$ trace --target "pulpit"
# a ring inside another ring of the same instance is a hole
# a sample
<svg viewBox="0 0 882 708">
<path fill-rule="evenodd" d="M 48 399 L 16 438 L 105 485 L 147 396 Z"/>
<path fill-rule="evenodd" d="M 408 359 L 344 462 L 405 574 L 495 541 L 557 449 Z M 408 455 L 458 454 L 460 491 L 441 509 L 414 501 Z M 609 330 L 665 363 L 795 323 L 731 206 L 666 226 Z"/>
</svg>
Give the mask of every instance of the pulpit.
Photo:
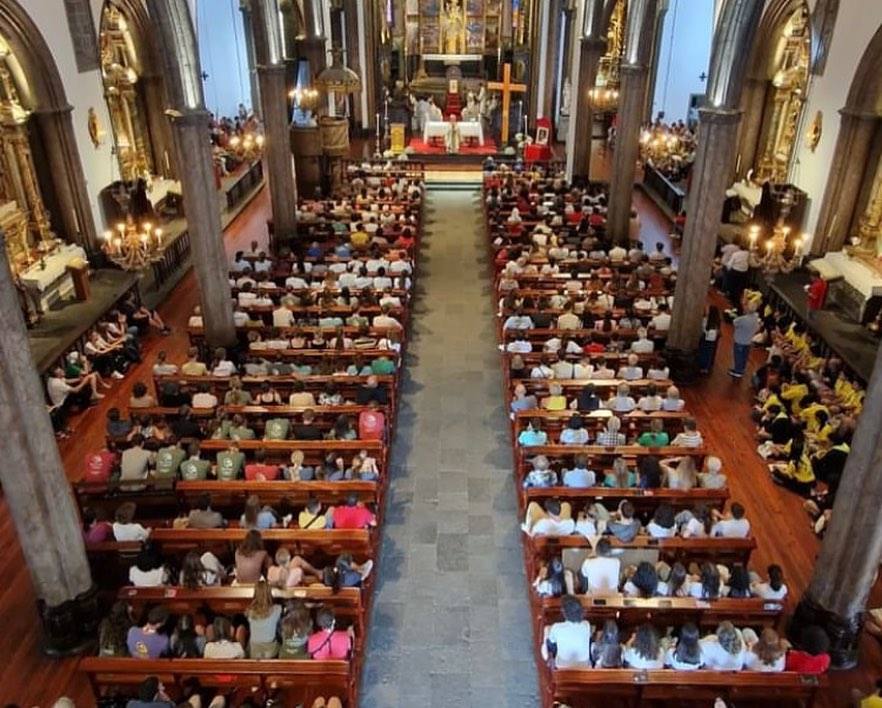
<svg viewBox="0 0 882 708">
<path fill-rule="evenodd" d="M 67 265 L 67 269 L 71 277 L 75 299 L 81 302 L 89 301 L 90 297 L 89 267 L 88 263 L 77 259 Z"/>
</svg>

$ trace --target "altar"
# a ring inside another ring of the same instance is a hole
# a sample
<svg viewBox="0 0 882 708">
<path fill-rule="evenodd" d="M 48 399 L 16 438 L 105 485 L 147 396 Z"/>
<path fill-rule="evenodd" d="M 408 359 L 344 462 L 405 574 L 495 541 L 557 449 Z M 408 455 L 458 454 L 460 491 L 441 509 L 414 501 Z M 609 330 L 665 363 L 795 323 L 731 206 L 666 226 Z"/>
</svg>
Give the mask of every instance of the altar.
<svg viewBox="0 0 882 708">
<path fill-rule="evenodd" d="M 828 300 L 837 305 L 850 317 L 860 323 L 864 323 L 876 316 L 882 304 L 882 266 L 861 256 L 852 256 L 844 251 L 828 252 L 823 258 L 812 260 L 809 264 L 829 283 Z"/>
<path fill-rule="evenodd" d="M 66 299 L 73 293 L 74 286 L 71 274 L 66 267 L 73 261 L 79 259 L 86 261 L 86 254 L 81 246 L 74 244 L 65 244 L 56 251 L 30 266 L 26 271 L 21 272 L 20 277 L 23 285 L 38 297 L 43 310 L 48 310 L 51 305 L 57 301 Z"/>
<path fill-rule="evenodd" d="M 424 143 L 428 144 L 432 138 L 441 137 L 447 145 L 449 134 L 452 128 L 453 123 L 445 121 L 429 121 L 427 120 L 424 127 L 423 136 Z M 479 144 L 483 147 L 484 143 L 483 128 L 481 122 L 477 121 L 463 121 L 455 123 L 462 138 L 476 138 Z"/>
</svg>

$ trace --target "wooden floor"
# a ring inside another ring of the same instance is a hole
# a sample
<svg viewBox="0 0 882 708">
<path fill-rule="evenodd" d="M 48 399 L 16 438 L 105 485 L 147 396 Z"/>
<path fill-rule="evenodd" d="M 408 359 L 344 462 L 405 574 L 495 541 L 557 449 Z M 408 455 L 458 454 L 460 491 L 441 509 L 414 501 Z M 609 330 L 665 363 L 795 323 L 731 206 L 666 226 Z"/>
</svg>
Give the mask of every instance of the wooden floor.
<svg viewBox="0 0 882 708">
<path fill-rule="evenodd" d="M 730 364 L 731 338 L 727 329 L 720 343 L 714 373 L 705 381 L 685 391 L 689 409 L 695 413 L 709 447 L 722 458 L 734 498 L 744 503 L 760 545 L 751 565 L 760 570 L 773 561 L 783 565 L 792 604 L 808 583 L 819 545 L 810 528 L 799 498 L 772 484 L 765 467 L 756 454 L 749 414 L 751 399 L 747 382 L 735 383 L 725 373 Z M 14 702 L 24 706 L 50 706 L 60 695 L 69 695 L 80 706 L 93 705 L 87 682 L 75 672 L 76 660 L 50 661 L 41 656 L 38 645 L 37 619 L 31 584 L 5 502 L 0 505 L 0 543 L 4 549 L 0 562 L 0 575 L 5 581 L 0 594 L 0 660 L 0 704 Z M 181 361 L 187 348 L 184 324 L 197 298 L 195 278 L 190 272 L 159 311 L 175 331 L 168 337 L 152 337 L 145 343 L 144 362 L 125 380 L 116 384 L 105 400 L 86 415 L 72 421 L 76 433 L 60 447 L 69 479 L 79 478 L 85 453 L 102 445 L 106 410 L 115 405 L 124 408 L 135 380 L 149 381 L 150 368 L 158 351 L 165 349 L 173 361 Z M 876 640 L 865 639 L 863 669 L 832 675 L 831 688 L 818 705 L 835 708 L 848 705 L 851 688 L 868 690 L 882 669 L 882 653 Z M 226 231 L 225 242 L 229 253 L 248 244 L 253 238 L 265 244 L 269 198 L 265 189 Z M 642 217 L 645 241 L 650 249 L 658 239 L 668 243 L 669 225 L 659 211 L 639 192 L 636 201 Z M 606 172 L 607 160 L 598 158 L 596 172 Z"/>
</svg>

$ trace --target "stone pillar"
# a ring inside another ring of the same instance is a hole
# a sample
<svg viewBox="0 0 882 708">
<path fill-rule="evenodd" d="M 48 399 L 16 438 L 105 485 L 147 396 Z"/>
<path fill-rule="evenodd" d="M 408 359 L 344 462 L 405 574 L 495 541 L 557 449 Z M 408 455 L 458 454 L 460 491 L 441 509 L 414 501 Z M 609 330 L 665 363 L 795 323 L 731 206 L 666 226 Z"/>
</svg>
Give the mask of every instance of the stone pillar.
<svg viewBox="0 0 882 708">
<path fill-rule="evenodd" d="M 659 61 L 664 31 L 664 22 L 669 6 L 670 0 L 659 0 L 654 25 L 652 42 L 653 42 L 648 79 L 643 110 L 644 122 L 652 122 L 652 110 L 659 72 Z"/>
<path fill-rule="evenodd" d="M 606 50 L 606 33 L 608 21 L 604 0 L 584 0 L 581 15 L 577 12 L 576 23 L 582 19 L 582 37 L 574 38 L 572 80 L 573 96 L 567 140 L 567 157 L 566 176 L 568 180 L 581 179 L 590 179 L 590 163 L 593 132 L 593 110 L 591 94 L 596 82 L 599 61 Z"/>
<path fill-rule="evenodd" d="M 242 14 L 248 67 L 251 91 L 252 109 L 255 113 L 259 115 L 260 107 L 260 90 L 256 72 L 256 64 L 254 42 L 252 30 L 252 21 L 251 0 L 240 0 L 240 10 Z"/>
<path fill-rule="evenodd" d="M 101 247 L 98 238 L 93 213 L 85 186 L 86 182 L 74 133 L 71 117 L 72 106 L 56 110 L 36 111 L 32 114 L 42 139 L 51 171 L 53 186 L 61 214 L 64 230 L 70 237 L 75 239 L 90 253 L 97 253 Z"/>
<path fill-rule="evenodd" d="M 606 227 L 614 240 L 621 244 L 628 243 L 629 223 L 637 161 L 639 154 L 639 143 L 648 78 L 648 71 L 653 44 L 653 31 L 657 13 L 656 0 L 631 0 L 628 6 L 625 53 L 620 69 L 621 84 L 619 94 L 618 125 L 610 190 L 610 203 Z"/>
<path fill-rule="evenodd" d="M 811 248 L 812 254 L 821 256 L 828 252 L 841 250 L 850 232 L 858 207 L 858 202 L 866 177 L 864 167 L 868 162 L 880 123 L 879 117 L 874 114 L 861 113 L 844 108 L 840 113 L 840 126 L 833 159 L 829 173 Z"/>
<path fill-rule="evenodd" d="M 832 515 L 810 583 L 793 616 L 790 627 L 796 637 L 803 626 L 814 624 L 824 627 L 831 640 L 831 658 L 834 667 L 843 669 L 855 667 L 858 657 L 858 644 L 868 597 L 876 579 L 882 554 L 882 527 L 878 519 L 882 495 L 882 364 L 882 347 L 877 353 L 862 412 L 853 439 L 833 508 Z"/>
<path fill-rule="evenodd" d="M 166 86 L 172 110 L 168 111 L 177 153 L 182 157 L 178 176 L 182 186 L 184 204 L 200 296 L 206 341 L 209 346 L 233 346 L 237 340 L 231 305 L 231 292 L 228 278 L 229 266 L 223 242 L 218 193 L 215 187 L 215 176 L 209 132 L 210 115 L 204 106 L 200 66 L 194 30 L 187 0 L 148 0 L 148 7 L 153 20 L 164 65 Z"/>
<path fill-rule="evenodd" d="M 31 577 L 43 626 L 43 647 L 48 653 L 60 655 L 78 652 L 95 639 L 99 610 L 84 546 L 78 511 L 59 455 L 40 380 L 36 373 L 27 334 L 10 268 L 5 258 L 0 258 L 0 322 L 4 335 L 0 340 L 0 359 L 4 364 L 4 374 L 0 379 L 0 424 L 5 434 L 0 478 L 7 503 Z M 0 252 L 6 252 L 5 238 L 0 233 Z"/>
<path fill-rule="evenodd" d="M 306 58 L 309 62 L 311 74 L 313 80 L 326 66 L 326 40 L 324 24 L 323 9 L 321 0 L 303 0 L 304 25 L 301 33 L 296 39 L 296 52 L 299 57 Z"/>
<path fill-rule="evenodd" d="M 537 81 L 533 99 L 534 108 L 533 112 L 534 122 L 536 118 L 547 118 L 556 124 L 557 117 L 554 113 L 555 81 L 557 74 L 557 58 L 560 42 L 561 24 L 560 17 L 561 11 L 560 0 L 550 0 L 540 5 L 539 15 L 540 23 L 538 37 L 541 44 L 537 66 Z"/>
<path fill-rule="evenodd" d="M 275 243 L 280 244 L 291 240 L 296 234 L 296 213 L 297 195 L 293 170 L 293 162 L 290 144 L 284 58 L 282 54 L 280 28 L 276 0 L 253 0 L 252 9 L 253 31 L 266 141 L 265 152 L 272 208 Z"/>
<path fill-rule="evenodd" d="M 761 78 L 750 77 L 746 80 L 742 99 L 743 117 L 741 122 L 738 148 L 739 164 L 736 164 L 736 180 L 744 177 L 754 166 L 757 154 L 764 116 L 765 99 L 769 82 Z"/>
<path fill-rule="evenodd" d="M 674 360 L 685 366 L 694 361 L 701 333 L 701 325 L 705 307 L 724 200 L 734 156 L 740 112 L 735 110 L 701 108 L 699 112 L 700 118 L 692 184 L 688 198 L 688 212 L 680 255 L 671 326 L 667 339 L 667 347 Z"/>
<path fill-rule="evenodd" d="M 739 107 L 746 65 L 765 0 L 726 0 L 721 9 L 715 32 L 709 71 L 705 106 L 699 111 L 698 143 L 687 207 L 687 216 L 674 299 L 671 327 L 667 339 L 668 352 L 674 377 L 685 382 L 696 374 L 696 354 L 701 333 L 701 324 L 725 196 L 725 189 L 729 186 L 740 117 Z"/>
</svg>

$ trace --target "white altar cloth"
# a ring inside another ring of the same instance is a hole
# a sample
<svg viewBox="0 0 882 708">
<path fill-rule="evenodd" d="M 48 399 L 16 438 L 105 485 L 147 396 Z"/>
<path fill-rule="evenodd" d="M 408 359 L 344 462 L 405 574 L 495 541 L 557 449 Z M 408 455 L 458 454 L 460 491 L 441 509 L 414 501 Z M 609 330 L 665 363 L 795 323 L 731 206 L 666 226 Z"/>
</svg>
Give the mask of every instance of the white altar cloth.
<svg viewBox="0 0 882 708">
<path fill-rule="evenodd" d="M 423 133 L 423 142 L 428 143 L 431 137 L 442 137 L 446 140 L 451 127 L 451 123 L 444 121 L 426 121 Z M 473 137 L 477 138 L 480 145 L 484 145 L 483 129 L 480 121 L 463 121 L 455 123 L 459 129 L 461 138 Z"/>
<path fill-rule="evenodd" d="M 822 273 L 831 273 L 841 275 L 846 282 L 863 296 L 865 301 L 876 296 L 882 296 L 882 277 L 874 270 L 861 261 L 850 258 L 844 251 L 828 252 L 823 258 L 810 262 L 813 266 L 820 261 L 822 265 L 819 269 Z"/>
<path fill-rule="evenodd" d="M 56 252 L 44 258 L 45 268 L 38 262 L 21 274 L 22 283 L 29 289 L 39 296 L 44 310 L 56 300 L 66 298 L 73 290 L 73 282 L 66 266 L 75 259 L 80 258 L 86 261 L 86 254 L 81 246 L 74 244 L 65 244 Z"/>
</svg>

